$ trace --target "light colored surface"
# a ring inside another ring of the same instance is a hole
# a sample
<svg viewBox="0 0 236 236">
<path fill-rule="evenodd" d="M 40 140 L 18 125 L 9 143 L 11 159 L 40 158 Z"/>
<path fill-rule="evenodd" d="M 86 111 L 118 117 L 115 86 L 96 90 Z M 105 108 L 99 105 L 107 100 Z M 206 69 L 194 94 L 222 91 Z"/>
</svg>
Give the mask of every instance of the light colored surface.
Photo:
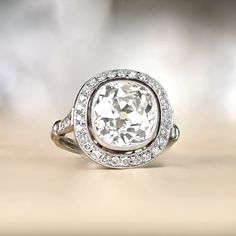
<svg viewBox="0 0 236 236">
<path fill-rule="evenodd" d="M 236 1 L 171 1 L 143 0 L 115 1 L 101 0 L 97 1 L 81 0 L 33 0 L 11 1 L 0 1 L 0 236 L 25 235 L 55 235 L 112 234 L 169 235 L 236 235 L 236 108 Z M 159 80 L 166 90 L 175 112 L 176 121 L 181 130 L 181 138 L 178 144 L 149 167 L 132 170 L 108 170 L 79 158 L 75 155 L 61 150 L 54 146 L 49 137 L 51 126 L 56 119 L 60 119 L 68 113 L 79 89 L 87 79 L 98 73 L 113 68 L 128 68 L 144 72 Z"/>
<path fill-rule="evenodd" d="M 1 139 L 0 168 L 0 235 L 82 235 L 86 234 L 101 235 L 121 234 L 150 235 L 236 235 L 236 206 L 235 202 L 236 194 L 236 161 L 235 157 L 236 147 L 232 136 L 234 127 L 223 126 L 216 132 L 214 126 L 206 127 L 207 131 L 202 138 L 194 139 L 194 137 L 200 137 L 198 130 L 185 127 L 182 131 L 182 136 L 179 143 L 146 168 L 123 170 L 117 170 L 105 169 L 84 159 L 79 158 L 75 155 L 58 149 L 49 139 L 50 127 L 35 122 L 33 126 L 19 120 L 1 122 L 1 131 L 5 139 Z M 191 138 L 186 132 L 186 128 L 191 131 Z M 200 124 L 199 128 L 204 129 Z"/>
</svg>

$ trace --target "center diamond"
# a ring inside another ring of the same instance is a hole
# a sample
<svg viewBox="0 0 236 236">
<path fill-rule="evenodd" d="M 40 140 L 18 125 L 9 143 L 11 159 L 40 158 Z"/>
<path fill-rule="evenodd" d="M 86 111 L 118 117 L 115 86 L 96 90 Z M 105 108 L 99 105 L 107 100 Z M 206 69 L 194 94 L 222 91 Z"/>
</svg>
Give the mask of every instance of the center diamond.
<svg viewBox="0 0 236 236">
<path fill-rule="evenodd" d="M 159 123 L 159 106 L 156 97 L 150 88 L 139 82 L 128 80 L 117 80 L 108 82 L 101 86 L 94 94 L 91 105 L 91 118 L 92 132 L 95 139 L 103 146 L 110 149 L 115 150 L 127 151 L 130 150 L 136 150 L 144 147 L 154 139 L 156 135 Z"/>
</svg>

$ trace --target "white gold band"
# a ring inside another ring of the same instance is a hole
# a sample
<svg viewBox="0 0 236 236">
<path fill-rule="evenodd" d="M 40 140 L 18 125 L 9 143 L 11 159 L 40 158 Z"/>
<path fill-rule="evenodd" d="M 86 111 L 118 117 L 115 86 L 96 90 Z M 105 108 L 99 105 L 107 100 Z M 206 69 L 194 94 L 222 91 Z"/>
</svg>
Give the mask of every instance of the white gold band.
<svg viewBox="0 0 236 236">
<path fill-rule="evenodd" d="M 52 127 L 51 136 L 52 141 L 60 148 L 74 153 L 81 154 L 83 153 L 81 149 L 74 138 L 68 137 L 67 138 L 67 134 L 74 132 L 73 117 L 72 113 L 73 115 L 74 108 L 72 108 L 71 111 L 64 119 L 56 121 Z M 168 143 L 168 147 L 170 147 L 179 139 L 180 133 L 178 126 L 174 123 L 173 128 L 172 127 Z"/>
<path fill-rule="evenodd" d="M 69 114 L 62 120 L 57 121 L 53 126 L 51 137 L 55 144 L 59 147 L 75 153 L 84 154 L 92 160 L 106 167 L 119 168 L 130 168 L 144 165 L 153 160 L 168 146 L 170 146 L 178 140 L 180 132 L 178 128 L 173 122 L 173 112 L 171 107 L 165 90 L 155 79 L 143 73 L 131 70 L 123 69 L 106 71 L 101 73 L 87 81 L 79 92 L 74 105 Z M 72 131 L 74 135 L 73 139 L 69 135 Z"/>
</svg>

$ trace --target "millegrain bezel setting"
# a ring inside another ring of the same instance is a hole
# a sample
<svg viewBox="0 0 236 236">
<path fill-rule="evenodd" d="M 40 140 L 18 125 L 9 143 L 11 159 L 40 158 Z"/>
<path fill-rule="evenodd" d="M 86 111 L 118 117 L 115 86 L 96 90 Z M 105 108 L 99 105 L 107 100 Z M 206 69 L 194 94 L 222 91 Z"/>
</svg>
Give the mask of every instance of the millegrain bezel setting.
<svg viewBox="0 0 236 236">
<path fill-rule="evenodd" d="M 142 166 L 150 162 L 160 154 L 165 148 L 169 140 L 171 130 L 173 126 L 173 113 L 166 93 L 163 87 L 153 78 L 146 74 L 137 71 L 126 69 L 119 69 L 117 70 L 111 70 L 103 72 L 92 78 L 86 82 L 79 92 L 74 105 L 73 116 L 74 132 L 77 143 L 85 155 L 97 163 L 107 167 L 116 168 L 130 168 Z M 157 134 L 151 143 L 139 150 L 127 152 L 116 152 L 100 146 L 94 139 L 91 134 L 91 126 L 89 123 L 89 118 L 91 109 L 90 107 L 92 96 L 101 85 L 109 81 L 115 80 L 119 80 L 121 79 L 135 81 L 142 83 L 151 89 L 158 99 L 160 114 L 159 128 Z"/>
</svg>

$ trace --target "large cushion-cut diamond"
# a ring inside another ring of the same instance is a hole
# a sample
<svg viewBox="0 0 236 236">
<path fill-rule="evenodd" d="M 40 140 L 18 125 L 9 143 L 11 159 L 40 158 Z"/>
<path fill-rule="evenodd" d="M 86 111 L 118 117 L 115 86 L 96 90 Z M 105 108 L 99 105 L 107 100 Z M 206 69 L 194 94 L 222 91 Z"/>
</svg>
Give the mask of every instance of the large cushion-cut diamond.
<svg viewBox="0 0 236 236">
<path fill-rule="evenodd" d="M 95 139 L 104 147 L 114 150 L 126 151 L 139 149 L 144 147 L 154 139 L 156 135 L 159 123 L 159 106 L 156 97 L 150 88 L 141 83 L 130 80 L 121 80 L 111 81 L 104 84 L 96 91 L 92 99 L 91 108 L 91 118 L 92 132 Z"/>
</svg>

